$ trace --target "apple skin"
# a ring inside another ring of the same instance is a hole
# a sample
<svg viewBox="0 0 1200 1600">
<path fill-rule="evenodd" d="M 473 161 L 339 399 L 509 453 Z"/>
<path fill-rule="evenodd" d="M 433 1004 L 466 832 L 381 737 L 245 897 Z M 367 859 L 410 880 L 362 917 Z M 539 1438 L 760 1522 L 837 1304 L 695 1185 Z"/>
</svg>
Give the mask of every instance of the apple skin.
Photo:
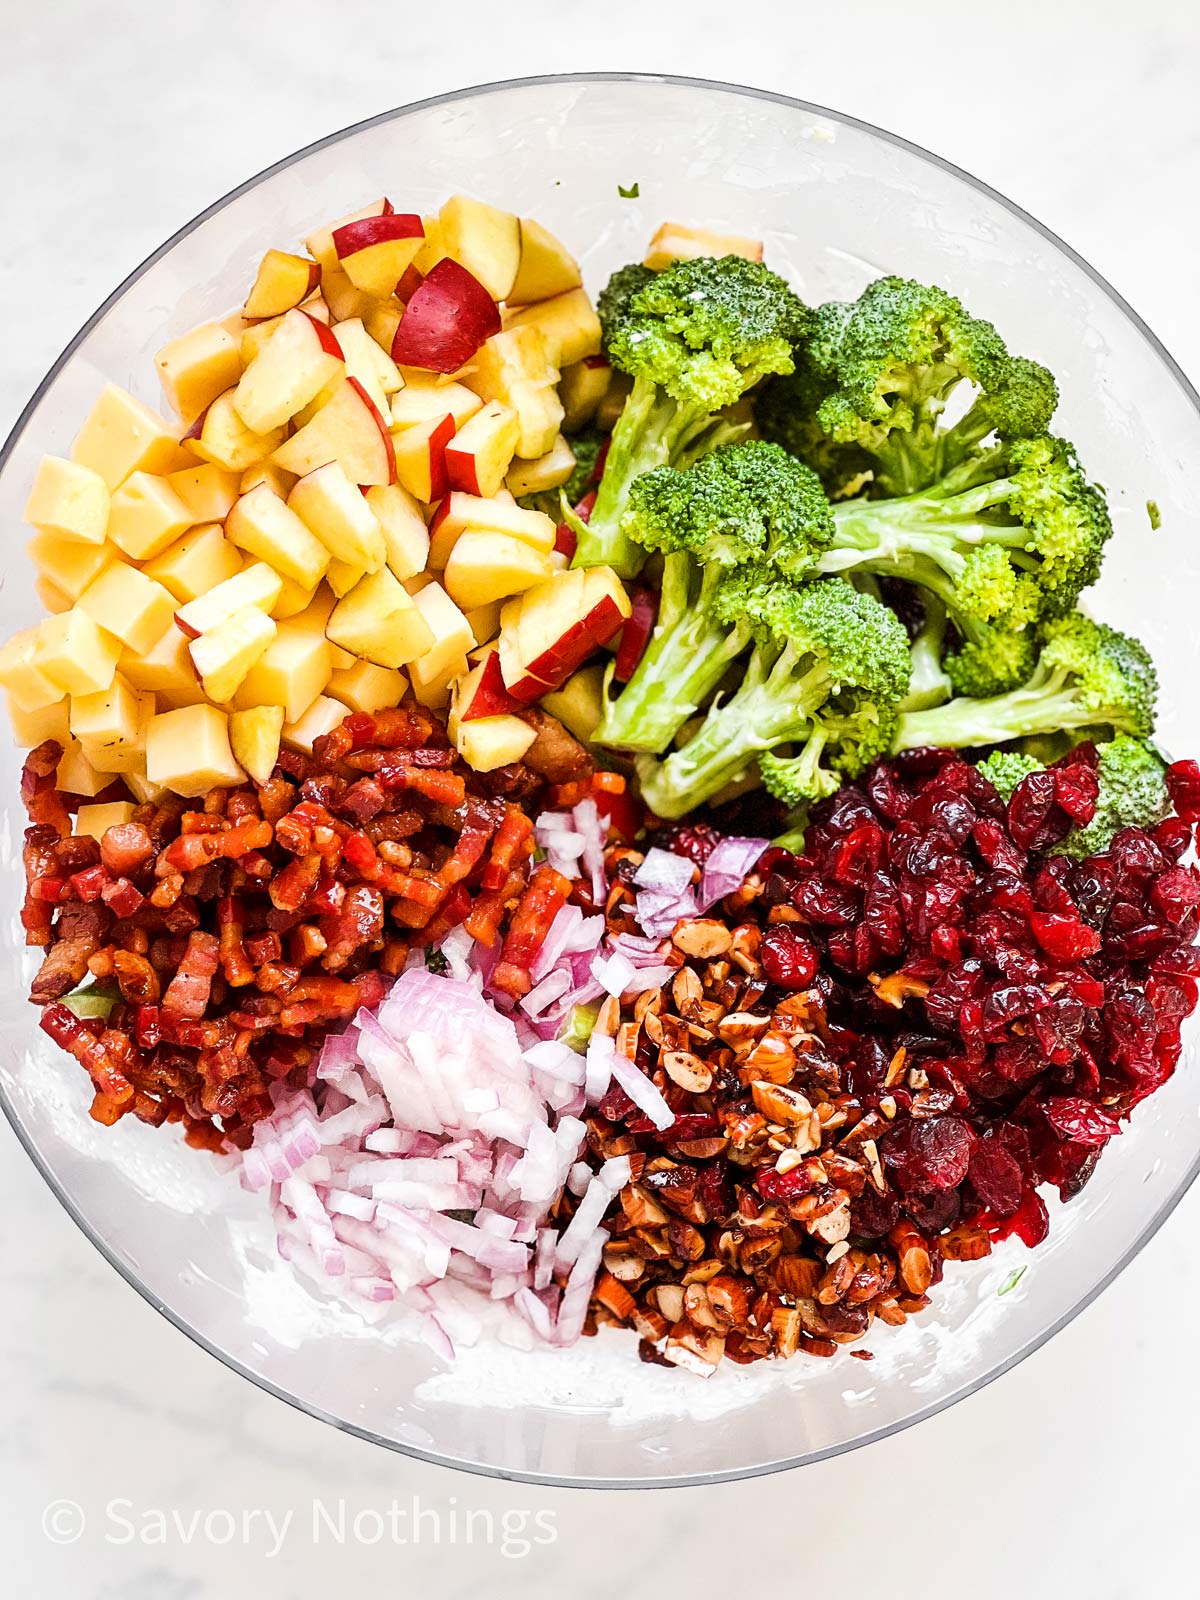
<svg viewBox="0 0 1200 1600">
<path fill-rule="evenodd" d="M 595 650 L 609 641 L 623 624 L 624 619 L 615 602 L 610 596 L 604 596 L 581 618 L 537 656 L 527 663 L 527 672 L 551 689 L 560 687 Z"/>
<path fill-rule="evenodd" d="M 449 493 L 450 487 L 446 456 L 447 448 L 456 433 L 454 418 L 448 415 L 440 421 L 429 437 L 430 469 L 430 499 L 428 503 L 444 500 Z"/>
<path fill-rule="evenodd" d="M 502 331 L 498 306 L 477 279 L 461 265 L 447 257 L 436 263 L 415 291 L 398 326 L 390 353 L 396 364 L 444 373 L 454 372 L 464 365 L 487 339 Z"/>
<path fill-rule="evenodd" d="M 410 264 L 405 270 L 395 288 L 396 297 L 407 306 L 424 281 L 424 275 L 414 266 Z"/>
<path fill-rule="evenodd" d="M 626 683 L 632 677 L 650 639 L 657 617 L 657 596 L 643 585 L 632 585 L 627 590 L 632 609 L 629 617 L 623 624 L 615 658 L 614 675 L 618 682 Z"/>
<path fill-rule="evenodd" d="M 323 351 L 339 360 L 344 361 L 344 354 L 340 344 L 332 328 L 326 323 L 303 310 L 300 314 L 304 315 L 316 333 L 318 341 Z"/>
<path fill-rule="evenodd" d="M 424 225 L 420 215 L 391 212 L 359 219 L 336 228 L 333 232 L 333 240 L 338 259 L 343 259 L 371 246 L 399 239 L 424 238 Z"/>
<path fill-rule="evenodd" d="M 383 446 L 387 472 L 386 483 L 393 483 L 396 479 L 396 465 L 392 438 L 385 422 L 360 380 L 352 376 L 347 376 L 347 381 L 356 392 L 372 418 L 377 429 Z"/>
<path fill-rule="evenodd" d="M 563 555 L 569 561 L 573 560 L 577 549 L 577 535 L 566 523 L 557 526 L 554 549 L 556 553 Z"/>
<path fill-rule="evenodd" d="M 475 720 L 484 717 L 511 713 L 520 709 L 521 702 L 516 699 L 506 687 L 501 670 L 498 651 L 492 650 L 483 661 L 480 676 L 473 693 L 459 714 L 459 721 Z"/>
</svg>

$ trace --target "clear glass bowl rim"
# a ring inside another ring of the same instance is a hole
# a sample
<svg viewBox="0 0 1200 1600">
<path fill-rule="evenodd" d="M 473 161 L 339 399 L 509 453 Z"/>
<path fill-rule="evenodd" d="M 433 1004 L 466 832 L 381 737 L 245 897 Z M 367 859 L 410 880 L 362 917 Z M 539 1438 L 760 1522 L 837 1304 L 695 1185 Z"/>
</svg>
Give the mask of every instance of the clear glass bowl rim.
<svg viewBox="0 0 1200 1600">
<path fill-rule="evenodd" d="M 1073 263 L 1135 328 L 1164 364 L 1200 420 L 1200 395 L 1170 352 L 1128 301 L 1079 253 L 1035 217 L 993 187 L 925 147 L 860 118 L 780 92 L 692 76 L 610 70 L 530 75 L 482 83 L 432 96 L 371 116 L 320 138 L 267 167 L 223 195 L 181 227 L 130 272 L 79 329 L 54 362 L 19 415 L 0 452 L 1 472 L 54 379 L 102 318 L 146 272 L 191 233 L 238 198 L 302 160 L 370 128 L 429 109 L 510 90 L 536 86 L 607 83 L 663 84 L 735 95 L 776 104 L 852 128 L 918 157 L 999 205 Z M 366 1441 L 426 1463 L 492 1478 L 558 1488 L 627 1489 L 691 1487 L 773 1474 L 841 1455 L 898 1434 L 975 1394 L 1025 1360 L 1083 1312 L 1112 1283 L 1161 1228 L 1200 1173 L 1200 1152 L 1140 1235 L 1087 1294 L 1005 1360 L 960 1389 L 898 1422 L 838 1445 L 758 1466 L 645 1480 L 586 1480 L 513 1470 L 451 1458 L 374 1433 L 309 1404 L 250 1369 L 217 1346 L 152 1293 L 108 1248 L 29 1140 L 8 1095 L 0 1083 L 0 1106 L 18 1141 L 66 1213 L 107 1262 L 156 1311 L 203 1350 L 249 1382 L 302 1413 Z"/>
</svg>

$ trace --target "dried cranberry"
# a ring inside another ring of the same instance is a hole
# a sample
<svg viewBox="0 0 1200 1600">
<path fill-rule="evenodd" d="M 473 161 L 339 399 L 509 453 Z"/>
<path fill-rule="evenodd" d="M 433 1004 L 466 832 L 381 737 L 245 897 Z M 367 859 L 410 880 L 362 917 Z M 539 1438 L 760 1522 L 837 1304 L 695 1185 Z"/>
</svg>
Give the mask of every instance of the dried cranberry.
<svg viewBox="0 0 1200 1600">
<path fill-rule="evenodd" d="M 1099 1107 L 1080 1097 L 1066 1096 L 1053 1096 L 1045 1101 L 1044 1110 L 1047 1119 L 1059 1138 L 1091 1146 L 1102 1146 L 1120 1130 L 1116 1121 Z"/>
<path fill-rule="evenodd" d="M 714 827 L 702 822 L 697 823 L 675 824 L 657 831 L 654 836 L 653 842 L 657 847 L 688 858 L 697 866 L 703 866 L 722 836 Z"/>
<path fill-rule="evenodd" d="M 1168 817 L 1159 823 L 1150 831 L 1157 846 L 1170 861 L 1178 861 L 1185 855 L 1191 846 L 1193 837 L 1193 829 L 1190 823 L 1178 817 Z"/>
<path fill-rule="evenodd" d="M 859 921 L 859 901 L 854 892 L 844 886 L 813 877 L 800 885 L 792 894 L 793 904 L 810 922 L 826 926 L 847 926 Z"/>
<path fill-rule="evenodd" d="M 755 1174 L 754 1183 L 763 1199 L 772 1202 L 781 1202 L 797 1198 L 809 1192 L 814 1186 L 814 1177 L 806 1164 L 801 1164 L 781 1174 L 773 1167 L 760 1168 Z"/>
<path fill-rule="evenodd" d="M 1008 831 L 1015 843 L 1022 848 L 1032 848 L 1051 814 L 1055 801 L 1055 781 L 1052 773 L 1041 770 L 1030 773 L 1016 786 L 1007 808 Z"/>
<path fill-rule="evenodd" d="M 999 1240 L 1014 1236 L 1020 1238 L 1027 1247 L 1033 1248 L 1044 1240 L 1049 1230 L 1049 1216 L 1044 1202 L 1035 1189 L 1030 1188 L 1025 1193 L 1018 1208 L 1004 1221 L 990 1229 L 993 1237 Z"/>
<path fill-rule="evenodd" d="M 865 1239 L 879 1238 L 887 1234 L 900 1218 L 900 1204 L 891 1192 L 881 1196 L 869 1187 L 851 1204 L 851 1231 L 855 1236 Z"/>
<path fill-rule="evenodd" d="M 911 803 L 910 798 L 897 781 L 890 767 L 885 764 L 878 764 L 868 775 L 865 781 L 865 788 L 876 813 L 893 822 L 897 821 L 906 814 Z"/>
<path fill-rule="evenodd" d="M 1073 823 L 1079 826 L 1085 826 L 1093 820 L 1099 788 L 1099 783 L 1095 770 L 1083 764 L 1073 763 L 1069 765 L 1058 765 L 1050 769 L 1054 780 L 1056 803 L 1070 818 Z"/>
<path fill-rule="evenodd" d="M 1013 1155 L 997 1137 L 987 1137 L 979 1143 L 972 1155 L 968 1170 L 968 1178 L 980 1202 L 997 1216 L 1006 1217 L 1016 1211 L 1020 1203 L 1025 1181 L 1021 1166 Z"/>
<path fill-rule="evenodd" d="M 889 1132 L 881 1143 L 880 1148 L 901 1189 L 913 1193 L 956 1188 L 966 1175 L 975 1138 L 966 1122 L 955 1116 L 943 1116 L 905 1123 Z"/>
<path fill-rule="evenodd" d="M 844 836 L 830 854 L 829 874 L 837 883 L 863 889 L 879 866 L 884 847 L 884 833 L 877 823 L 871 821 L 861 823 Z"/>
<path fill-rule="evenodd" d="M 1046 912 L 1034 912 L 1030 917 L 1030 922 L 1039 944 L 1055 961 L 1076 962 L 1095 954 L 1100 949 L 1101 939 L 1097 931 L 1073 917 Z"/>
<path fill-rule="evenodd" d="M 769 928 L 763 938 L 760 954 L 765 974 L 771 982 L 782 988 L 793 989 L 804 989 L 811 983 L 817 971 L 818 959 L 813 945 L 788 924 L 778 924 Z"/>
<path fill-rule="evenodd" d="M 1019 874 L 1025 870 L 1025 853 L 1017 848 L 999 822 L 989 819 L 981 819 L 974 824 L 972 832 L 975 847 L 987 867 Z"/>
<path fill-rule="evenodd" d="M 1166 784 L 1168 793 L 1176 813 L 1186 822 L 1193 823 L 1200 821 L 1200 763 L 1194 760 L 1174 762 L 1166 771 Z"/>
<path fill-rule="evenodd" d="M 1159 875 L 1152 886 L 1150 898 L 1151 905 L 1160 916 L 1172 924 L 1179 924 L 1200 905 L 1200 876 L 1194 867 L 1180 867 L 1176 866 Z"/>
<path fill-rule="evenodd" d="M 862 910 L 863 919 L 882 956 L 889 957 L 901 956 L 908 944 L 899 891 L 888 875 L 880 871 L 873 874 L 867 888 Z"/>
<path fill-rule="evenodd" d="M 931 1193 L 907 1196 L 904 1203 L 904 1209 L 915 1225 L 928 1235 L 935 1235 L 954 1225 L 961 1218 L 962 1204 L 958 1189 L 948 1187 Z"/>
</svg>

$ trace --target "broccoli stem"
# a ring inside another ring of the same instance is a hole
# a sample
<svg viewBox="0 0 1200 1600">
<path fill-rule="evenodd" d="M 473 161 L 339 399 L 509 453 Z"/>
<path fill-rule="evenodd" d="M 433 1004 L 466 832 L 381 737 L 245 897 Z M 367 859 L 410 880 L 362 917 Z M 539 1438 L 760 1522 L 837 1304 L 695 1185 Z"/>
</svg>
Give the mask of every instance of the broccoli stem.
<svg viewBox="0 0 1200 1600">
<path fill-rule="evenodd" d="M 659 817 L 675 819 L 705 801 L 740 777 L 755 755 L 780 743 L 808 738 L 813 732 L 812 712 L 826 700 L 831 686 L 827 665 L 819 663 L 798 676 L 797 669 L 802 658 L 789 643 L 777 652 L 760 646 L 749 658 L 742 684 L 728 701 L 711 709 L 697 732 L 680 748 L 660 762 L 646 755 L 638 756 L 637 767 L 644 800 Z"/>
<path fill-rule="evenodd" d="M 665 555 L 659 614 L 653 633 L 636 671 L 615 700 L 610 701 L 592 740 L 613 748 L 658 753 L 666 748 L 679 730 L 718 685 L 729 666 L 749 644 L 752 635 L 747 623 L 730 626 L 716 621 L 712 614 L 712 598 L 723 576 L 723 569 L 712 563 L 700 570 L 692 557 L 683 551 Z"/>
<path fill-rule="evenodd" d="M 587 524 L 570 512 L 566 519 L 578 538 L 574 567 L 611 566 L 621 578 L 635 577 L 645 559 L 645 551 L 621 528 L 631 483 L 644 472 L 674 461 L 678 451 L 685 450 L 712 415 L 704 407 L 675 402 L 651 380 L 638 376 L 614 429 L 594 507 Z"/>
<path fill-rule="evenodd" d="M 927 590 L 924 594 L 924 618 L 911 646 L 912 669 L 909 690 L 901 705 L 902 712 L 924 710 L 944 703 L 952 695 L 952 685 L 943 665 L 947 616 L 946 606 L 936 593 Z"/>
<path fill-rule="evenodd" d="M 983 544 L 999 544 L 1010 550 L 1015 563 L 1032 569 L 1036 563 L 1022 558 L 1029 531 L 1015 519 L 1006 522 L 981 520 L 983 513 L 1006 503 L 1015 486 L 1008 479 L 998 479 L 945 495 L 928 493 L 895 500 L 842 502 L 833 508 L 836 529 L 832 548 L 820 559 L 819 570 L 832 574 L 860 568 L 918 581 L 913 575 L 921 563 L 932 562 L 954 581 L 961 577 L 969 552 Z"/>
<path fill-rule="evenodd" d="M 1029 735 L 1079 729 L 1105 722 L 1104 713 L 1084 705 L 1070 686 L 1067 673 L 1058 673 L 1005 694 L 983 699 L 957 698 L 937 707 L 907 712 L 901 716 L 893 748 L 897 750 L 927 746 L 958 748 L 995 744 Z"/>
</svg>

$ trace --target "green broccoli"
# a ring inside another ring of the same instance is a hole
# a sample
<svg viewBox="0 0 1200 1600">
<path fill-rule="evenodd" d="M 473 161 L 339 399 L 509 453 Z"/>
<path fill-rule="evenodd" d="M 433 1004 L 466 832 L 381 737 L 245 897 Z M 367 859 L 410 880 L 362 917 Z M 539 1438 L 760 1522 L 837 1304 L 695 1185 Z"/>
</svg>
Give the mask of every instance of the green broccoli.
<svg viewBox="0 0 1200 1600">
<path fill-rule="evenodd" d="M 909 689 L 900 708 L 904 711 L 923 709 L 941 704 L 953 694 L 953 684 L 944 665 L 947 614 L 945 605 L 932 593 L 924 592 L 923 597 L 924 607 L 923 616 L 911 643 L 911 669 Z"/>
<path fill-rule="evenodd" d="M 1075 829 L 1049 852 L 1079 860 L 1106 850 L 1116 834 L 1125 827 L 1151 827 L 1169 813 L 1170 805 L 1165 783 L 1166 764 L 1159 752 L 1147 740 L 1119 733 L 1110 742 L 1099 744 L 1097 774 L 1099 789 L 1093 821 Z M 1045 770 L 1044 764 L 1034 756 L 1016 750 L 996 750 L 977 766 L 991 782 L 1007 804 L 1019 783 L 1032 772 Z"/>
<path fill-rule="evenodd" d="M 712 609 L 729 623 L 746 618 L 756 638 L 739 685 L 727 700 L 715 702 L 688 741 L 661 761 L 643 754 L 636 762 L 644 799 L 662 817 L 680 817 L 742 776 L 756 757 L 781 745 L 794 746 L 786 765 L 768 761 L 766 775 L 778 795 L 792 805 L 837 786 L 832 772 L 855 773 L 889 747 L 895 723 L 895 708 L 907 689 L 910 664 L 907 634 L 896 615 L 879 602 L 836 580 L 792 586 L 765 562 L 740 568 L 720 583 Z"/>
<path fill-rule="evenodd" d="M 984 698 L 959 697 L 937 707 L 902 714 L 893 747 L 897 750 L 928 745 L 956 747 L 988 746 L 1030 735 L 1108 726 L 1117 731 L 1148 738 L 1153 729 L 1156 676 L 1149 654 L 1138 641 L 1078 613 L 1044 624 L 1040 654 L 1028 683 L 1007 693 Z"/>
<path fill-rule="evenodd" d="M 775 380 L 764 393 L 759 411 L 764 434 L 787 446 L 825 475 L 841 464 L 836 450 L 857 449 L 868 457 L 876 483 L 886 494 L 907 495 L 928 485 L 961 462 L 990 434 L 1011 438 L 1036 435 L 1046 430 L 1058 400 L 1053 377 L 1035 362 L 1010 355 L 993 325 L 967 313 L 959 300 L 938 288 L 891 276 L 870 284 L 855 303 L 820 306 L 794 379 Z M 952 394 L 964 379 L 980 391 L 965 414 L 948 428 L 940 422 Z"/>
<path fill-rule="evenodd" d="M 611 565 L 623 578 L 636 574 L 643 558 L 641 548 L 621 526 L 632 480 L 656 466 L 694 459 L 706 437 L 711 445 L 730 438 L 729 423 L 717 413 L 742 397 L 763 375 L 792 371 L 792 347 L 808 329 L 808 309 L 779 277 L 760 264 L 735 256 L 680 261 L 658 273 L 630 266 L 621 270 L 601 296 L 599 309 L 606 348 L 613 366 L 633 377 L 634 385 L 613 431 L 605 470 L 589 522 L 566 517 L 578 539 L 575 566 Z"/>
<path fill-rule="evenodd" d="M 590 430 L 573 437 L 569 442 L 576 461 L 570 479 L 559 488 L 540 491 L 519 497 L 519 503 L 523 508 L 541 511 L 558 523 L 562 520 L 563 497 L 572 508 L 584 497 L 595 469 L 597 459 L 607 436 L 599 431 Z"/>
</svg>

